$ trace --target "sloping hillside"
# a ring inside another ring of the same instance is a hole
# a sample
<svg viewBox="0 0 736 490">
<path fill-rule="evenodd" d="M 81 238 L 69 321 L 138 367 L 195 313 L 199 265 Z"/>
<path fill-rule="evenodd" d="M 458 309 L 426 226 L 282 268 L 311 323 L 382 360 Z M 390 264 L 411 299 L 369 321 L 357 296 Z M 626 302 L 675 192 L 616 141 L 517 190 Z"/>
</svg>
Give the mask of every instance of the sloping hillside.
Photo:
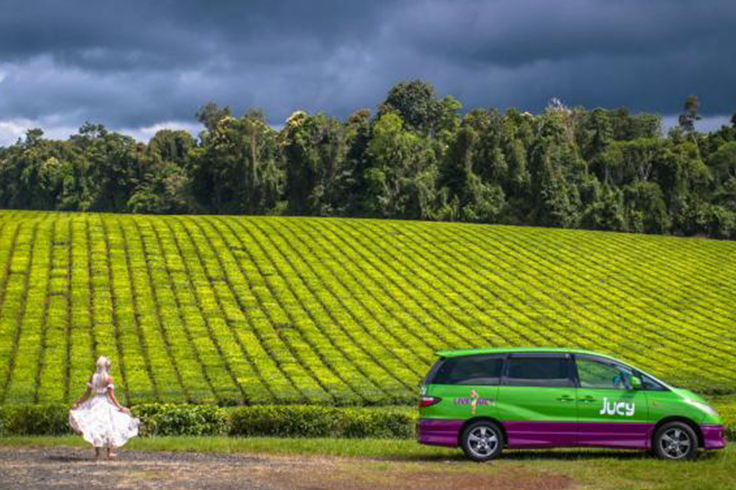
<svg viewBox="0 0 736 490">
<path fill-rule="evenodd" d="M 118 395 L 129 401 L 220 401 L 259 403 L 386 404 L 414 401 L 418 384 L 439 349 L 490 346 L 576 346 L 615 354 L 673 383 L 708 392 L 736 392 L 736 243 L 590 232 L 491 226 L 341 219 L 237 217 L 167 217 L 41 213 L 0 211 L 0 393 L 0 403 L 71 401 L 82 392 L 97 355 L 111 356 Z"/>
</svg>

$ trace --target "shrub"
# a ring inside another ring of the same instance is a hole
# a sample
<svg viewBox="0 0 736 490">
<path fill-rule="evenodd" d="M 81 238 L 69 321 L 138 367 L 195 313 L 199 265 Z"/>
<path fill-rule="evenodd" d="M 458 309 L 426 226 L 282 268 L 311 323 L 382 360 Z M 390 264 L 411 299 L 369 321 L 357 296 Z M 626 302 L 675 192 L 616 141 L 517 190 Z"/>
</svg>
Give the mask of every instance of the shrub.
<svg viewBox="0 0 736 490">
<path fill-rule="evenodd" d="M 407 438 L 413 435 L 415 419 L 412 414 L 404 410 L 394 409 L 370 409 L 350 408 L 344 409 L 315 406 L 251 406 L 234 409 L 231 414 L 230 435 L 241 436 L 313 437 L 343 437 L 356 438 L 365 437 L 388 438 Z"/>
<path fill-rule="evenodd" d="M 305 437 L 326 437 L 336 432 L 336 416 L 338 410 L 330 407 L 312 406 L 251 406 L 238 408 L 232 411 L 230 419 L 230 434 L 240 436 L 275 436 L 286 437 L 299 435 Z"/>
<path fill-rule="evenodd" d="M 206 405 L 145 404 L 134 407 L 133 414 L 141 419 L 141 435 L 185 435 L 189 436 L 222 435 L 227 434 L 228 418 L 226 411 L 216 406 Z"/>
<path fill-rule="evenodd" d="M 414 436 L 416 417 L 415 413 L 404 410 L 394 409 L 348 409 L 343 412 L 342 430 L 340 437 L 357 438 L 410 438 Z"/>
<path fill-rule="evenodd" d="M 73 433 L 68 423 L 69 407 L 64 405 L 21 405 L 0 407 L 0 434 L 5 435 L 60 435 Z"/>
</svg>

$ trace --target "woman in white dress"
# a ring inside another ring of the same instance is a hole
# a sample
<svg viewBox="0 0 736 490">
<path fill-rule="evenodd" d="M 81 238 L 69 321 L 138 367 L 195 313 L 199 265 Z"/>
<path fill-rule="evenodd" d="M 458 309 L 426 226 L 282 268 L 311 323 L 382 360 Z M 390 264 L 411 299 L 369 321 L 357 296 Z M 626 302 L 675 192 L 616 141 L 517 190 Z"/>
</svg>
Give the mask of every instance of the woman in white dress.
<svg viewBox="0 0 736 490">
<path fill-rule="evenodd" d="M 111 363 L 109 359 L 103 356 L 96 361 L 96 371 L 92 376 L 84 394 L 71 408 L 69 418 L 69 422 L 73 429 L 95 447 L 95 458 L 99 459 L 101 447 L 107 448 L 107 457 L 112 460 L 115 456 L 112 448 L 123 446 L 129 438 L 138 435 L 139 420 L 130 416 L 130 410 L 121 406 L 115 398 L 113 380 L 109 373 Z"/>
</svg>

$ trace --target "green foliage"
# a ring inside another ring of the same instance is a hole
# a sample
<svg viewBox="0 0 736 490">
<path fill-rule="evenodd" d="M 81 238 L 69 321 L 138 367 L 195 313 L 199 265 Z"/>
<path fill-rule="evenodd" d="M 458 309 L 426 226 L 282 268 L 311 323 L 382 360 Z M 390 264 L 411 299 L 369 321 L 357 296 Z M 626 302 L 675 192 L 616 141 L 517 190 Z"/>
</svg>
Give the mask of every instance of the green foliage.
<svg viewBox="0 0 736 490">
<path fill-rule="evenodd" d="M 223 435 L 228 432 L 229 421 L 227 411 L 216 406 L 208 405 L 193 406 L 189 405 L 161 404 L 146 404 L 136 406 L 133 411 L 133 415 L 140 418 L 142 422 L 141 435 L 165 436 L 170 435 L 195 436 L 206 436 Z"/>
<path fill-rule="evenodd" d="M 234 409 L 231 415 L 230 435 L 241 436 L 312 437 L 363 438 L 407 438 L 413 435 L 415 420 L 415 415 L 404 410 L 370 409 L 341 409 L 326 407 L 302 406 L 254 406 Z"/>
<path fill-rule="evenodd" d="M 379 108 L 379 117 L 394 111 L 405 122 L 410 130 L 426 135 L 444 127 L 452 130 L 452 117 L 459 109 L 458 105 L 454 99 L 438 100 L 433 85 L 419 80 L 401 81 L 391 88 L 386 98 Z"/>
<path fill-rule="evenodd" d="M 684 105 L 684 113 L 679 116 L 679 124 L 681 129 L 686 133 L 693 133 L 695 130 L 695 122 L 701 119 L 698 113 L 699 104 L 697 95 L 691 95 L 686 98 Z"/>
<path fill-rule="evenodd" d="M 641 233 L 650 233 L 659 234 L 666 233 L 670 230 L 671 223 L 660 187 L 652 182 L 638 182 L 625 188 L 624 187 L 625 199 L 627 203 L 627 218 L 629 225 L 633 231 Z"/>
<path fill-rule="evenodd" d="M 246 213 L 250 214 L 269 212 L 275 208 L 281 196 L 282 176 L 279 160 L 277 133 L 266 124 L 262 114 L 258 112 L 251 112 L 239 119 L 223 114 L 207 131 L 207 144 L 203 147 L 188 151 L 189 159 L 189 174 L 185 172 L 181 175 L 180 184 L 177 188 L 180 200 L 186 201 L 187 184 L 184 179 L 187 175 L 191 176 L 191 190 L 196 201 L 207 208 L 219 213 Z M 167 197 L 173 192 L 166 192 Z"/>
<path fill-rule="evenodd" d="M 589 200 L 590 204 L 586 209 L 582 218 L 581 226 L 586 229 L 624 231 L 627 229 L 627 219 L 624 202 L 624 194 L 620 189 L 611 187 L 607 185 L 601 186 L 594 183 L 592 193 Z"/>
<path fill-rule="evenodd" d="M 313 406 L 259 406 L 225 409 L 210 405 L 144 404 L 133 407 L 133 415 L 141 420 L 140 436 L 213 436 L 224 435 L 254 437 L 263 436 L 296 437 L 379 438 L 409 438 L 413 436 L 416 419 L 416 411 L 403 408 L 337 408 Z M 0 406 L 0 436 L 61 435 L 72 433 L 68 420 L 69 407 L 62 405 L 20 405 L 16 406 Z"/>
<path fill-rule="evenodd" d="M 208 102 L 200 108 L 196 114 L 196 118 L 205 128 L 208 133 L 206 137 L 213 134 L 219 122 L 223 119 L 231 116 L 231 111 L 229 107 L 220 108 L 215 102 Z"/>
<path fill-rule="evenodd" d="M 397 113 L 389 112 L 379 118 L 373 130 L 373 136 L 368 146 L 368 153 L 373 161 L 373 166 L 365 172 L 364 177 L 366 184 L 366 208 L 369 215 L 384 217 L 395 217 L 413 219 L 426 219 L 431 212 L 429 206 L 434 194 L 435 168 L 433 159 L 434 154 L 427 140 L 404 128 L 402 118 Z"/>
<path fill-rule="evenodd" d="M 534 115 L 510 109 L 503 115 L 494 109 L 472 109 L 462 116 L 462 103 L 450 95 L 440 97 L 430 83 L 414 80 L 400 82 L 390 89 L 374 118 L 368 109 L 358 110 L 344 122 L 320 113 L 294 112 L 277 131 L 262 112 L 252 109 L 240 117 L 210 101 L 195 114 L 204 127 L 196 139 L 184 131 L 161 130 L 146 144 L 107 130 L 103 125 L 87 123 L 67 141 L 47 141 L 39 128 L 31 130 L 15 144 L 0 150 L 0 208 L 151 214 L 226 214 L 329 216 L 459 221 L 655 233 L 733 239 L 736 233 L 731 224 L 736 205 L 731 179 L 736 179 L 736 125 L 703 135 L 695 131 L 699 108 L 696 96 L 687 97 L 680 125 L 663 138 L 659 115 L 631 114 L 627 109 L 569 108 L 555 98 L 542 114 Z"/>
<path fill-rule="evenodd" d="M 68 434 L 72 432 L 68 422 L 69 407 L 61 405 L 24 405 L 20 406 L 0 406 L 0 435 L 59 435 Z"/>
<path fill-rule="evenodd" d="M 712 170 L 714 177 L 717 182 L 725 182 L 732 178 L 736 178 L 736 141 L 730 141 L 732 142 L 723 143 L 712 156 L 710 160 L 709 165 Z"/>
<path fill-rule="evenodd" d="M 339 187 L 342 182 L 342 166 L 347 150 L 345 129 L 336 119 L 327 117 L 321 114 L 310 116 L 301 111 L 297 111 L 288 119 L 280 137 L 286 169 L 285 195 L 290 213 L 298 215 L 333 215 L 333 197 L 340 194 Z"/>
</svg>

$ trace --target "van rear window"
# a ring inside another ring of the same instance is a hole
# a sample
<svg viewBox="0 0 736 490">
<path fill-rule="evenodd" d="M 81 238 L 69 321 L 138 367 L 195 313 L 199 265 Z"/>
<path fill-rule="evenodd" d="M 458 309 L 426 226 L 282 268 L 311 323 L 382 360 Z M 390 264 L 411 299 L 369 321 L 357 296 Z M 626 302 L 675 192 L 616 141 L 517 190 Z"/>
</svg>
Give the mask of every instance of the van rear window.
<svg viewBox="0 0 736 490">
<path fill-rule="evenodd" d="M 504 359 L 502 357 L 488 356 L 468 356 L 464 357 L 457 357 L 445 359 L 442 363 L 435 371 L 434 376 L 428 382 L 432 384 L 459 385 L 498 385 L 500 382 Z"/>
</svg>

